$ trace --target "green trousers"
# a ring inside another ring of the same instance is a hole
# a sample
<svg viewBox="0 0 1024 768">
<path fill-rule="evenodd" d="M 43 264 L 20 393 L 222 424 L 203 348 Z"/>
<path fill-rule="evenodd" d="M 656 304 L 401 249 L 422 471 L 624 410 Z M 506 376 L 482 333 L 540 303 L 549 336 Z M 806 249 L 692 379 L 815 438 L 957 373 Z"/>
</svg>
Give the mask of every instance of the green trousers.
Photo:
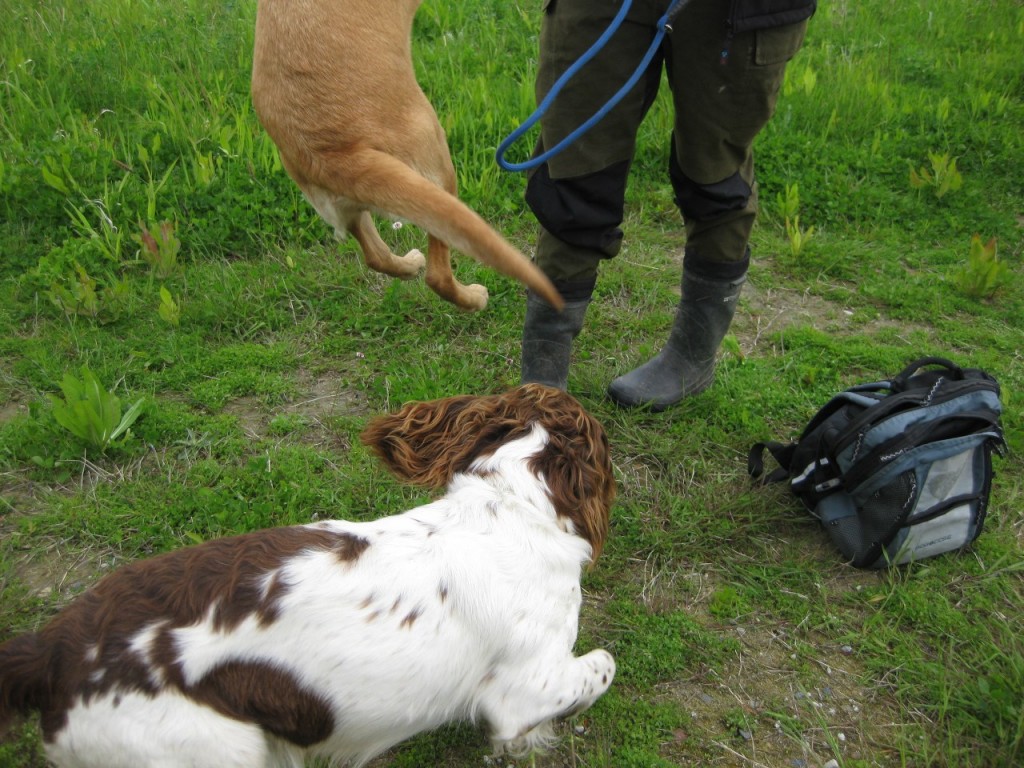
<svg viewBox="0 0 1024 768">
<path fill-rule="evenodd" d="M 755 138 L 774 112 L 786 64 L 802 45 L 807 21 L 732 35 L 727 20 L 730 3 L 723 0 L 692 0 L 674 21 L 655 58 L 636 86 L 606 117 L 572 145 L 530 173 L 525 197 L 541 226 L 534 260 L 557 285 L 593 286 L 601 260 L 615 256 L 621 246 L 626 185 L 640 127 L 666 75 L 674 109 L 668 173 L 686 229 L 687 249 L 704 262 L 742 261 L 758 209 L 752 147 Z M 657 20 L 664 14 L 668 0 L 635 0 L 625 21 L 603 50 L 567 84 L 542 120 L 536 154 L 554 145 L 601 108 L 629 77 L 654 39 Z M 606 0 L 546 0 L 541 31 L 539 65 L 536 88 L 539 103 L 560 75 L 579 58 L 604 31 L 621 6 Z"/>
</svg>

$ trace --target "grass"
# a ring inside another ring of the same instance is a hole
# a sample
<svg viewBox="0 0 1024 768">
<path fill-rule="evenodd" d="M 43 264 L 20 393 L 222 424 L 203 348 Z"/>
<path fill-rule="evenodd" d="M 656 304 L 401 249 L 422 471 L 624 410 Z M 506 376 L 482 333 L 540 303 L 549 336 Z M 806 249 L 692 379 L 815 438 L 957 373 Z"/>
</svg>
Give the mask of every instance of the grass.
<svg viewBox="0 0 1024 768">
<path fill-rule="evenodd" d="M 661 99 L 643 127 L 629 193 L 624 251 L 607 265 L 577 347 L 569 387 L 609 429 L 620 488 L 607 552 L 587 578 L 579 648 L 607 647 L 621 671 L 611 690 L 536 766 L 820 766 L 1014 766 L 1024 759 L 1024 567 L 1022 386 L 1024 102 L 1019 66 L 1024 10 L 1012 0 L 890 3 L 823 3 L 789 72 L 776 117 L 757 141 L 762 217 L 754 235 L 755 262 L 711 390 L 662 415 L 618 411 L 602 397 L 608 381 L 659 348 L 676 304 L 682 234 L 664 169 L 671 115 Z M 487 311 L 467 316 L 437 299 L 419 281 L 393 282 L 364 270 L 351 243 L 337 244 L 283 173 L 272 145 L 254 120 L 248 95 L 254 1 L 147 0 L 65 3 L 10 0 L 0 46 L 0 638 L 35 628 L 107 570 L 132 559 L 211 537 L 331 516 L 367 519 L 404 509 L 426 497 L 391 480 L 357 442 L 367 418 L 412 399 L 501 390 L 518 382 L 521 288 L 462 258 L 456 271 L 492 291 Z M 853 572 L 783 488 L 753 488 L 745 475 L 745 450 L 759 439 L 792 437 L 836 389 L 891 373 L 921 354 L 940 354 L 989 371 L 1002 383 L 1009 456 L 999 461 L 986 530 L 971 551 L 883 573 Z M 416 22 L 417 69 L 448 133 L 464 199 L 528 252 L 535 226 L 522 201 L 523 179 L 497 169 L 493 149 L 531 110 L 538 16 L 534 8 L 493 0 L 425 1 Z M 84 365 L 125 403 L 148 399 L 130 439 L 101 453 L 56 425 L 47 398 Z M 380 765 L 479 766 L 488 747 L 476 728 L 454 725 L 397 747 Z M 1005 276 L 982 296 L 961 290 L 974 236 L 996 240 Z M 0 742 L 0 766 L 43 766 L 35 724 L 29 721 Z M 911 185 L 912 171 L 956 168 L 961 186 Z M 144 240 L 165 222 L 181 246 L 157 259 Z M 425 240 L 408 227 L 386 233 L 398 252 Z M 798 215 L 800 243 L 785 220 Z"/>
</svg>

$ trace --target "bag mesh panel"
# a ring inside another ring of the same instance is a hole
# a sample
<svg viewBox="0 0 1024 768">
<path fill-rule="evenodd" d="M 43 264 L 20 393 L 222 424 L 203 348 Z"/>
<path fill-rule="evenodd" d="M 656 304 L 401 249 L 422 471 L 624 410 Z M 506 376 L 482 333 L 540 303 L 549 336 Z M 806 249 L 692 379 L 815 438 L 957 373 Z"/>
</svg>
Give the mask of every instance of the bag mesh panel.
<svg viewBox="0 0 1024 768">
<path fill-rule="evenodd" d="M 877 543 L 887 544 L 898 529 L 896 521 L 904 518 L 908 511 L 912 510 L 917 493 L 917 485 L 915 473 L 912 469 L 899 475 L 891 482 L 870 495 L 858 511 L 858 516 L 839 520 L 827 527 L 831 537 L 847 558 L 858 560 Z"/>
<path fill-rule="evenodd" d="M 871 543 L 865 541 L 861 522 L 855 517 L 848 517 L 830 523 L 826 529 L 833 541 L 847 559 L 856 559 Z"/>
</svg>

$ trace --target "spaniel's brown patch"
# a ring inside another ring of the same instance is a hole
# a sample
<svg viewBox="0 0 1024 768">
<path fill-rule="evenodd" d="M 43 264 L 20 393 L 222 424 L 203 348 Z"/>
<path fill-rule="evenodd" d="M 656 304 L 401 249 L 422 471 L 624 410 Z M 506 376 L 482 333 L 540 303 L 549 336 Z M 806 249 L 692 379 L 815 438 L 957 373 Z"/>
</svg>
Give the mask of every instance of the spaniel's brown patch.
<svg viewBox="0 0 1024 768">
<path fill-rule="evenodd" d="M 285 671 L 267 664 L 235 662 L 228 662 L 213 669 L 187 691 L 189 696 L 227 716 L 243 721 L 255 723 L 268 732 L 299 746 L 307 747 L 326 739 L 336 727 L 329 702 L 305 687 Z"/>
<path fill-rule="evenodd" d="M 4 703 L 22 700 L 45 713 L 42 722 L 44 738 L 49 738 L 66 723 L 66 712 L 79 696 L 85 701 L 114 689 L 155 693 L 154 674 L 179 687 L 184 687 L 171 631 L 203 622 L 209 614 L 214 630 L 228 633 L 250 616 L 256 616 L 261 625 L 268 625 L 278 619 L 279 603 L 290 587 L 277 573 L 284 561 L 304 551 L 331 552 L 342 562 L 353 562 L 370 544 L 363 538 L 312 527 L 287 527 L 209 541 L 202 546 L 186 548 L 127 565 L 101 581 L 57 616 L 38 635 L 19 636 L 6 647 L 5 664 L 45 669 L 47 678 L 60 681 L 60 685 L 43 685 L 27 691 L 2 690 Z M 151 632 L 144 659 L 132 647 L 132 643 L 144 629 Z M 17 679 L 38 679 L 40 675 L 18 674 Z"/>
</svg>

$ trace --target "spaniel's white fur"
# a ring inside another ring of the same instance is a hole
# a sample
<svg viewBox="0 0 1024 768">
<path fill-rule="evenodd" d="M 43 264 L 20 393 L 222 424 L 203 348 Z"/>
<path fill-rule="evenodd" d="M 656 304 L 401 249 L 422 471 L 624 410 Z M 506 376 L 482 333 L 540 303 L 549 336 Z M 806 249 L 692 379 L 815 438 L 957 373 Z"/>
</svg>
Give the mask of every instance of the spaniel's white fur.
<svg viewBox="0 0 1024 768">
<path fill-rule="evenodd" d="M 571 396 L 541 385 L 525 385 L 500 396 L 454 398 L 413 404 L 371 423 L 362 438 L 401 479 L 447 490 L 441 499 L 396 516 L 360 523 L 333 521 L 267 530 L 213 541 L 128 565 L 98 583 L 37 633 L 13 638 L 0 647 L 0 724 L 15 711 L 39 710 L 47 755 L 60 768 L 127 768 L 301 766 L 305 757 L 322 756 L 357 766 L 409 736 L 454 720 L 484 721 L 496 748 L 519 752 L 542 745 L 551 735 L 550 721 L 587 709 L 609 687 L 616 669 L 612 657 L 602 649 L 574 658 L 582 567 L 597 557 L 605 539 L 615 489 L 605 432 Z"/>
</svg>

